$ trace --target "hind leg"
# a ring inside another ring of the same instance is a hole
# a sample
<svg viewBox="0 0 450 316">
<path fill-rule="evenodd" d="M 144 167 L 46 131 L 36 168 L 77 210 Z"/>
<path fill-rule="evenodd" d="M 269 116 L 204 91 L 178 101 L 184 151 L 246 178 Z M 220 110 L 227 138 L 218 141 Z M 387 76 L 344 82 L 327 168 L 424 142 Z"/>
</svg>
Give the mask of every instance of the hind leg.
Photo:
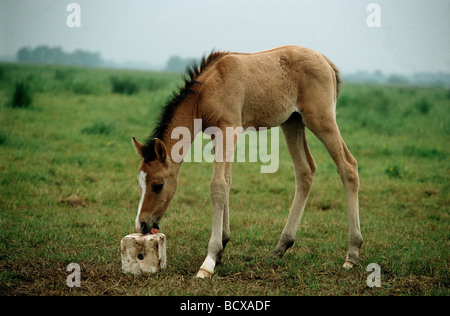
<svg viewBox="0 0 450 316">
<path fill-rule="evenodd" d="M 274 251 L 272 252 L 271 257 L 282 257 L 288 248 L 292 246 L 294 242 L 296 233 L 301 219 L 315 174 L 316 166 L 313 158 L 310 153 L 305 136 L 305 127 L 301 120 L 300 114 L 293 114 L 290 119 L 281 125 L 290 154 L 293 160 L 296 189 L 294 198 L 287 221 L 278 243 Z"/>
<path fill-rule="evenodd" d="M 321 109 L 320 106 L 314 109 L 320 110 L 320 115 L 314 115 L 313 111 L 302 117 L 305 124 L 321 141 L 325 146 L 337 166 L 337 170 L 345 189 L 347 193 L 349 229 L 349 248 L 346 259 L 344 263 L 344 268 L 351 268 L 358 262 L 359 256 L 359 251 L 362 244 L 363 240 L 360 230 L 359 215 L 359 207 L 358 198 L 359 182 L 357 162 L 348 149 L 341 136 L 335 118 L 335 114 L 331 107 Z"/>
<path fill-rule="evenodd" d="M 231 184 L 231 165 L 225 177 L 227 184 L 227 198 L 225 202 L 225 205 L 223 213 L 222 230 L 222 245 L 223 249 L 222 250 L 218 255 L 216 262 L 216 264 L 220 264 L 221 262 L 223 253 L 227 244 L 230 239 L 230 234 L 229 213 L 229 195 Z"/>
<path fill-rule="evenodd" d="M 349 248 L 346 259 L 344 263 L 344 268 L 351 268 L 359 261 L 359 251 L 362 244 L 363 240 L 360 230 L 358 193 L 359 185 L 359 180 L 357 163 L 340 136 L 336 126 L 333 132 L 321 134 L 322 140 L 336 164 L 340 176 L 347 193 L 349 229 Z"/>
</svg>

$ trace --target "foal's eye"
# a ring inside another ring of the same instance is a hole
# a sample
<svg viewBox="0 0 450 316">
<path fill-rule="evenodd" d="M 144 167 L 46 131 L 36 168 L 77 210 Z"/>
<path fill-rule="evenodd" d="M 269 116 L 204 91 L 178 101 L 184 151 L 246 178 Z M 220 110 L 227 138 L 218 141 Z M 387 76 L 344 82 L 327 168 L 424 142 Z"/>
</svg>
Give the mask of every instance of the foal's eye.
<svg viewBox="0 0 450 316">
<path fill-rule="evenodd" d="M 158 193 L 162 190 L 164 184 L 163 183 L 159 183 L 157 184 L 153 184 L 152 187 L 153 192 Z"/>
</svg>

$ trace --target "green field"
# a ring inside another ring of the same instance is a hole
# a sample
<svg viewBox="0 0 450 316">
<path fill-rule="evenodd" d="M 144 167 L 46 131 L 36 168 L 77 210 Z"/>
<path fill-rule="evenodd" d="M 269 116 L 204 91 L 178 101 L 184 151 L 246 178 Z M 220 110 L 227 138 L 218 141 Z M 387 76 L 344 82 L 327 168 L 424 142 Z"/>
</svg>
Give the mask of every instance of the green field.
<svg viewBox="0 0 450 316">
<path fill-rule="evenodd" d="M 131 135 L 143 141 L 150 133 L 160 108 L 182 82 L 179 75 L 148 72 L 0 64 L 0 295 L 449 295 L 450 279 L 449 179 L 450 163 L 450 91 L 426 88 L 344 84 L 338 103 L 338 121 L 343 137 L 359 164 L 360 180 L 360 219 L 364 242 L 359 265 L 349 272 L 341 268 L 347 249 L 347 224 L 346 195 L 332 161 L 321 143 L 308 131 L 308 140 L 318 168 L 308 203 L 294 245 L 281 260 L 268 261 L 268 255 L 274 249 L 284 225 L 294 193 L 294 178 L 291 161 L 280 131 L 280 167 L 276 174 L 259 173 L 261 163 L 234 163 L 230 200 L 231 238 L 222 260 L 211 280 L 198 280 L 193 277 L 205 258 L 211 229 L 211 207 L 209 192 L 212 163 L 185 163 L 181 169 L 178 191 L 160 225 L 167 238 L 167 267 L 163 272 L 148 276 L 134 276 L 121 273 L 120 239 L 132 232 L 140 195 L 136 179 L 139 160 L 131 145 Z M 66 283 L 68 264 L 73 262 L 81 266 L 81 288 L 69 288 Z M 366 266 L 375 262 L 381 266 L 381 288 L 368 288 Z"/>
</svg>

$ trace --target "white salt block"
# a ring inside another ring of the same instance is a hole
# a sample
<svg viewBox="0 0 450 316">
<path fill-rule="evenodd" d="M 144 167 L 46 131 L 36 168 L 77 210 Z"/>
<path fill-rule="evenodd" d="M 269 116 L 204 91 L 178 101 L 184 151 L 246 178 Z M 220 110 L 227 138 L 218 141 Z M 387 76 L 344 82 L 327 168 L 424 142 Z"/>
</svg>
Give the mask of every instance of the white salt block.
<svg viewBox="0 0 450 316">
<path fill-rule="evenodd" d="M 121 244 L 122 272 L 127 273 L 138 274 L 153 273 L 160 271 L 166 267 L 166 239 L 165 235 L 161 233 L 145 235 L 139 233 L 135 233 L 126 236 L 122 239 Z"/>
</svg>

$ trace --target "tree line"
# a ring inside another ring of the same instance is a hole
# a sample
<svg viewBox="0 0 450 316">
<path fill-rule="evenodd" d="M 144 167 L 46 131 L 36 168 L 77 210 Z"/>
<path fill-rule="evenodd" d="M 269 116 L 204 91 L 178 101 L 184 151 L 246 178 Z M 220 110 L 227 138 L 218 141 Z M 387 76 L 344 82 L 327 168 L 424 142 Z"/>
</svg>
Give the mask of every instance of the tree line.
<svg viewBox="0 0 450 316">
<path fill-rule="evenodd" d="M 99 53 L 91 52 L 80 50 L 76 50 L 72 53 L 65 52 L 59 47 L 38 46 L 34 49 L 27 47 L 20 48 L 17 52 L 17 61 L 21 63 L 51 64 L 82 66 L 94 67 L 101 66 L 105 63 L 104 62 Z"/>
</svg>

